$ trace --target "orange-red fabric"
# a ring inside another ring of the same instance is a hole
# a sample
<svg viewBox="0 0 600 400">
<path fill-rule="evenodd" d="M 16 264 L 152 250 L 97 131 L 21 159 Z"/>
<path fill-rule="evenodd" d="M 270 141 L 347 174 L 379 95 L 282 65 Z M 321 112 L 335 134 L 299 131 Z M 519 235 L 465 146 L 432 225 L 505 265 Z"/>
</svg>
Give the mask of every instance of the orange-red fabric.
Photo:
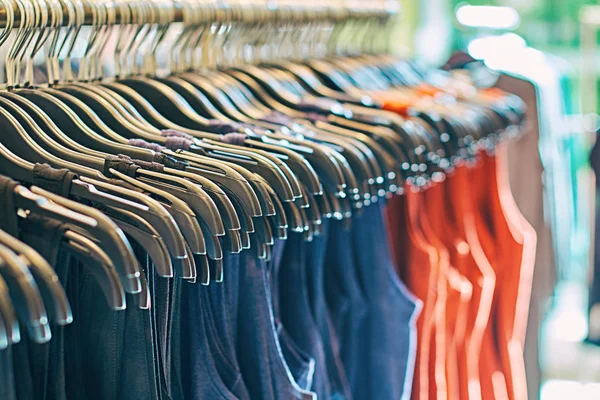
<svg viewBox="0 0 600 400">
<path fill-rule="evenodd" d="M 466 262 L 467 255 L 458 250 L 462 247 L 457 243 L 454 227 L 448 221 L 448 215 L 450 211 L 443 183 L 434 186 L 425 192 L 426 209 L 432 229 L 441 240 L 449 252 L 450 258 L 450 264 L 448 276 L 448 283 L 449 287 L 446 310 L 447 323 L 446 366 L 447 385 L 450 399 L 463 399 L 461 393 L 468 393 L 468 383 L 466 357 L 458 355 L 465 353 L 465 344 L 466 328 L 473 288 L 471 282 L 458 271 L 457 266 L 463 266 Z"/>
<path fill-rule="evenodd" d="M 460 363 L 461 357 L 465 357 L 468 384 L 466 388 L 461 384 L 461 398 L 473 400 L 480 400 L 482 396 L 482 389 L 479 368 L 479 362 L 485 330 L 489 321 L 493 298 L 496 276 L 481 246 L 477 233 L 473 208 L 470 196 L 471 188 L 467 166 L 457 166 L 454 172 L 448 176 L 445 187 L 451 210 L 448 214 L 450 220 L 456 230 L 457 250 L 467 255 L 459 269 L 464 276 L 473 284 L 473 292 L 469 309 L 464 353 L 458 353 Z M 490 389 L 486 387 L 483 390 L 487 393 Z"/>
<path fill-rule="evenodd" d="M 527 399 L 527 394 L 523 350 L 531 291 L 537 238 L 535 231 L 518 210 L 511 193 L 507 174 L 506 147 L 502 145 L 496 149 L 496 157 L 484 156 L 485 175 L 494 183 L 488 193 L 487 202 L 489 204 L 494 236 L 496 240 L 496 251 L 502 288 L 499 292 L 494 317 L 496 342 L 508 390 L 508 398 L 512 400 Z"/>
<path fill-rule="evenodd" d="M 380 99 L 380 101 L 384 110 L 391 111 L 403 116 L 408 116 L 410 107 L 412 106 L 412 103 L 396 100 L 384 99 Z"/>
<path fill-rule="evenodd" d="M 419 229 L 418 220 L 419 204 L 417 195 L 408 187 L 405 196 L 396 196 L 389 201 L 387 209 L 388 224 L 390 232 L 389 238 L 395 259 L 398 274 L 415 296 L 423 302 L 423 308 L 417 324 L 417 342 L 416 363 L 412 395 L 413 400 L 429 400 L 429 352 L 435 317 L 435 304 L 437 279 L 436 271 L 438 260 L 438 255 L 434 247 L 428 244 Z"/>
<path fill-rule="evenodd" d="M 495 342 L 494 320 L 497 314 L 498 295 L 502 290 L 502 282 L 499 278 L 502 265 L 499 265 L 497 254 L 497 242 L 498 238 L 494 237 L 493 228 L 493 219 L 488 209 L 489 203 L 487 198 L 489 193 L 493 190 L 490 186 L 496 184 L 486 174 L 483 162 L 479 162 L 478 164 L 469 168 L 469 172 L 472 190 L 472 196 L 476 228 L 479 239 L 485 254 L 496 274 L 496 288 L 490 316 L 490 321 L 487 325 L 484 334 L 481 354 L 479 362 L 482 393 L 482 399 L 508 400 L 508 391 L 505 374 L 500 361 L 500 355 Z"/>
<path fill-rule="evenodd" d="M 419 224 L 424 237 L 428 244 L 434 247 L 438 253 L 437 274 L 436 300 L 434 310 L 434 323 L 430 348 L 429 372 L 430 392 L 430 400 L 444 400 L 449 398 L 446 373 L 447 357 L 447 350 L 446 346 L 448 342 L 447 320 L 446 316 L 448 300 L 448 292 L 452 290 L 449 284 L 450 257 L 447 249 L 435 233 L 431 227 L 427 210 L 425 203 L 425 192 L 422 191 L 417 194 L 420 205 L 419 220 Z"/>
</svg>

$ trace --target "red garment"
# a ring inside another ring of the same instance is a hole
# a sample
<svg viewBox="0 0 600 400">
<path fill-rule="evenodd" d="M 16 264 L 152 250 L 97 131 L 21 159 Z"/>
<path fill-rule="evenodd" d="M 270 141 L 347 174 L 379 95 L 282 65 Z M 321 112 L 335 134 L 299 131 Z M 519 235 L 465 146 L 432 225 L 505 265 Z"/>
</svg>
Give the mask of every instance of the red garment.
<svg viewBox="0 0 600 400">
<path fill-rule="evenodd" d="M 487 194 L 486 202 L 489 206 L 495 240 L 499 276 L 502 286 L 498 293 L 498 299 L 493 318 L 495 325 L 496 346 L 499 353 L 508 391 L 508 398 L 512 400 L 527 399 L 527 391 L 523 352 L 531 292 L 537 240 L 535 231 L 521 214 L 512 196 L 508 179 L 506 145 L 500 145 L 496 150 L 496 157 L 484 156 L 485 177 L 496 183 Z"/>
<path fill-rule="evenodd" d="M 445 191 L 449 207 L 448 218 L 449 224 L 453 229 L 453 239 L 457 252 L 463 255 L 461 262 L 457 263 L 457 268 L 473 284 L 473 292 L 469 306 L 469 314 L 467 322 L 464 351 L 458 351 L 459 365 L 467 368 L 461 372 L 461 399 L 478 400 L 482 398 L 482 390 L 479 369 L 479 363 L 485 330 L 489 321 L 494 292 L 496 278 L 492 267 L 486 257 L 478 238 L 472 202 L 470 195 L 472 189 L 469 183 L 468 171 L 466 166 L 457 166 L 454 172 L 448 176 L 445 186 Z M 483 388 L 486 393 L 488 388 Z"/>
<path fill-rule="evenodd" d="M 487 200 L 488 195 L 492 190 L 494 183 L 486 174 L 483 162 L 479 162 L 478 164 L 469 168 L 469 175 L 473 190 L 472 195 L 477 233 L 484 252 L 496 274 L 497 278 L 492 307 L 490 321 L 486 326 L 480 360 L 480 377 L 482 384 L 482 398 L 503 400 L 508 399 L 508 390 L 505 375 L 500 360 L 500 355 L 495 342 L 494 320 L 498 306 L 498 295 L 502 290 L 502 282 L 499 276 L 502 266 L 498 263 L 497 250 L 497 239 L 494 235 L 492 223 L 493 217 L 488 211 L 489 204 Z"/>
<path fill-rule="evenodd" d="M 420 205 L 419 220 L 420 227 L 425 238 L 429 244 L 435 248 L 438 254 L 437 275 L 438 279 L 436 289 L 437 295 L 434 310 L 434 325 L 430 348 L 430 369 L 429 373 L 430 391 L 429 399 L 433 400 L 440 400 L 449 399 L 446 365 L 447 366 L 448 341 L 447 318 L 448 292 L 450 292 L 455 288 L 450 287 L 449 281 L 450 265 L 450 256 L 448 250 L 437 236 L 430 224 L 428 212 L 425 202 L 426 193 L 422 191 L 418 193 Z"/>
<path fill-rule="evenodd" d="M 420 317 L 417 323 L 417 343 L 416 362 L 412 395 L 412 399 L 419 400 L 429 400 L 430 393 L 429 376 L 429 354 L 433 329 L 435 321 L 435 307 L 436 295 L 438 255 L 434 247 L 428 244 L 419 228 L 418 219 L 419 206 L 418 195 L 412 192 L 411 188 L 407 188 L 406 195 L 396 196 L 389 201 L 387 209 L 388 224 L 390 231 L 389 239 L 392 247 L 398 274 L 413 294 L 423 302 L 423 306 Z"/>
<path fill-rule="evenodd" d="M 447 206 L 442 183 L 434 186 L 425 192 L 425 199 L 426 211 L 430 225 L 437 238 L 441 240 L 450 257 L 450 262 L 447 273 L 447 286 L 448 284 L 446 311 L 446 380 L 449 399 L 460 399 L 461 372 L 466 371 L 466 364 L 459 365 L 458 352 L 464 352 L 465 334 L 470 302 L 472 295 L 472 284 L 455 267 L 456 263 L 463 263 L 464 256 L 457 251 L 446 221 Z M 463 385 L 467 385 L 465 374 L 462 378 Z"/>
</svg>

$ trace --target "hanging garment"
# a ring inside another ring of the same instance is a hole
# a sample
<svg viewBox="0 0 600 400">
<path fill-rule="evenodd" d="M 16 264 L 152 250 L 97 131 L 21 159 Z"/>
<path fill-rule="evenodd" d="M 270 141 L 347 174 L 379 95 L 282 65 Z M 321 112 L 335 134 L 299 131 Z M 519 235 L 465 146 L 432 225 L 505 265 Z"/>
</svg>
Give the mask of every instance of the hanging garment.
<svg viewBox="0 0 600 400">
<path fill-rule="evenodd" d="M 323 343 L 327 372 L 331 385 L 334 399 L 352 399 L 349 385 L 339 352 L 339 341 L 332 324 L 331 317 L 328 310 L 325 295 L 325 269 L 327 266 L 325 260 L 329 238 L 329 225 L 328 221 L 323 221 L 321 228 L 321 234 L 313 239 L 313 241 L 307 244 L 306 269 L 308 285 L 308 291 L 312 314 Z"/>
<path fill-rule="evenodd" d="M 462 263 L 462 256 L 457 250 L 456 243 L 447 240 L 451 235 L 452 230 L 446 226 L 445 215 L 448 211 L 444 206 L 443 187 L 439 183 L 423 193 L 428 219 L 433 232 L 438 238 L 446 240 L 444 244 L 450 258 L 451 263 L 448 269 L 447 282 L 446 327 L 446 375 L 449 398 L 460 398 L 460 371 L 464 369 L 464 365 L 459 364 L 458 351 L 464 350 L 466 323 L 469 311 L 469 305 L 473 291 L 471 282 L 456 269 L 454 265 Z"/>
<path fill-rule="evenodd" d="M 435 317 L 435 288 L 437 284 L 437 265 L 439 256 L 435 248 L 428 244 L 419 228 L 418 221 L 418 197 L 409 188 L 406 195 L 392 198 L 387 208 L 388 225 L 391 233 L 389 237 L 395 252 L 396 268 L 400 277 L 415 296 L 421 300 L 423 304 L 421 315 L 417 323 L 418 338 L 417 343 L 415 375 L 413 384 L 412 399 L 429 398 L 430 389 L 429 378 L 429 355 Z"/>
<path fill-rule="evenodd" d="M 201 3 L 167 4 L 140 1 L 131 4 L 64 1 L 65 9 L 25 0 L 17 15 L 7 2 L 1 46 L 17 21 L 21 26 L 6 59 L 8 90 L 0 91 L 0 175 L 0 219 L 0 384 L 0 394 L 10 399 L 309 400 L 409 399 L 478 400 L 521 397 L 524 387 L 521 352 L 531 252 L 535 245 L 501 175 L 503 133 L 521 125 L 523 108 L 519 99 L 501 92 L 481 90 L 468 80 L 373 52 L 364 41 L 345 43 L 345 35 L 321 35 L 323 29 L 344 27 L 350 16 L 368 32 L 384 33 L 372 18 L 389 19 L 388 11 L 329 8 L 249 9 L 233 3 L 216 14 Z M 81 25 L 90 19 L 96 23 L 82 61 L 59 63 L 62 47 L 71 61 L 75 46 L 63 46 L 60 25 L 70 23 L 64 42 L 78 43 Z M 30 59 L 50 39 L 45 69 L 35 76 L 29 64 L 21 80 L 20 44 L 28 42 L 39 34 Z M 293 35 L 279 35 L 288 23 L 306 34 L 307 47 Z M 128 37 L 126 25 L 136 25 L 135 40 L 106 45 L 110 37 Z M 116 79 L 103 79 L 101 59 L 114 63 Z M 481 149 L 498 151 L 496 160 L 481 154 Z M 288 51 L 301 55 L 294 61 L 283 58 Z M 176 21 L 185 25 L 180 31 L 169 31 Z M 157 73 L 169 64 L 169 73 Z M 340 51 L 354 49 L 349 57 Z"/>
</svg>

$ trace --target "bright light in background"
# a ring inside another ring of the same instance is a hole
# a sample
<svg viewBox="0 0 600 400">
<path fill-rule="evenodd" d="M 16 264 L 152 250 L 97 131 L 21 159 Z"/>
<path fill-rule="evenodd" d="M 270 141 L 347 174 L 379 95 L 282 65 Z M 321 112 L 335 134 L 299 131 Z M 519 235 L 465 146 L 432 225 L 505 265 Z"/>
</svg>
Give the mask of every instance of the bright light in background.
<svg viewBox="0 0 600 400">
<path fill-rule="evenodd" d="M 483 6 L 461 5 L 456 9 L 456 17 L 458 22 L 462 25 L 468 27 L 486 28 L 508 30 L 516 28 L 521 20 L 518 13 L 513 7 L 497 6 Z"/>
<path fill-rule="evenodd" d="M 596 383 L 582 383 L 574 381 L 558 380 L 550 380 L 542 385 L 540 400 L 562 400 L 570 398 L 580 400 L 597 400 L 600 396 L 600 384 Z"/>
<path fill-rule="evenodd" d="M 518 74 L 534 79 L 540 84 L 551 81 L 555 78 L 555 74 L 549 65 L 544 53 L 532 48 L 528 47 L 526 41 L 520 36 L 514 33 L 505 33 L 500 35 L 480 37 L 472 40 L 467 47 L 468 53 L 476 59 L 481 60 L 491 69 L 510 72 Z"/>
<path fill-rule="evenodd" d="M 516 50 L 520 50 L 526 47 L 526 41 L 520 36 L 513 33 L 507 33 L 500 36 L 493 36 L 474 39 L 468 44 L 468 52 L 474 58 L 483 60 L 497 54 L 501 57 L 505 57 Z"/>
</svg>

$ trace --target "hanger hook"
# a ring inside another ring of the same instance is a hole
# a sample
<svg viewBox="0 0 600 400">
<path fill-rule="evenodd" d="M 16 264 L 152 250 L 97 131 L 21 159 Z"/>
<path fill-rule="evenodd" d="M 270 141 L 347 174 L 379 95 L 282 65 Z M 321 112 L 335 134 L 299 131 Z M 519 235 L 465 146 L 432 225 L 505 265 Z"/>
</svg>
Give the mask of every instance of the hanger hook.
<svg viewBox="0 0 600 400">
<path fill-rule="evenodd" d="M 153 35 L 150 39 L 150 43 L 148 47 L 148 53 L 145 60 L 145 73 L 150 76 L 156 76 L 158 68 L 157 58 L 157 54 L 159 47 L 165 38 L 171 25 L 175 18 L 175 11 L 174 4 L 168 0 L 164 0 L 155 2 L 156 8 L 156 14 L 155 25 L 156 27 Z"/>
<path fill-rule="evenodd" d="M 57 12 L 60 12 L 60 17 L 52 33 L 52 38 L 46 54 L 46 62 L 48 78 L 48 85 L 55 85 L 60 79 L 60 68 L 58 56 L 59 52 L 58 40 L 61 32 L 61 28 L 64 24 L 63 5 L 67 12 L 66 30 L 63 42 L 64 43 L 74 21 L 74 5 L 67 0 L 60 0 L 56 6 L 58 7 Z"/>
<path fill-rule="evenodd" d="M 85 5 L 82 0 L 66 0 L 74 7 L 72 8 L 73 14 L 73 19 L 69 26 L 62 43 L 59 48 L 56 56 L 59 58 L 68 42 L 68 45 L 63 62 L 63 72 L 65 81 L 69 82 L 75 80 L 75 76 L 72 69 L 71 60 L 77 39 L 80 33 L 85 20 Z M 56 76 L 60 81 L 60 74 Z"/>
<path fill-rule="evenodd" d="M 34 13 L 33 4 L 23 0 L 15 0 L 20 13 L 20 25 L 13 43 L 8 53 L 6 61 L 7 79 L 7 87 L 11 89 L 17 86 L 20 78 L 20 65 L 19 56 L 26 44 L 34 25 Z"/>
<path fill-rule="evenodd" d="M 94 67 L 95 73 L 92 78 L 99 81 L 102 80 L 103 74 L 103 55 L 113 33 L 116 22 L 116 15 L 117 7 L 114 2 L 105 2 L 106 18 L 106 23 L 99 36 L 98 44 L 94 52 Z"/>
<path fill-rule="evenodd" d="M 182 17 L 182 30 L 177 36 L 170 50 L 170 72 L 173 73 L 183 72 L 181 60 L 182 49 L 183 45 L 192 31 L 192 11 L 190 2 L 183 0 L 179 2 L 179 7 L 181 7 Z"/>
<path fill-rule="evenodd" d="M 126 68 L 124 64 L 124 49 L 127 48 L 134 26 L 134 17 L 132 7 L 128 0 L 117 0 L 117 6 L 120 10 L 120 15 L 121 19 L 117 29 L 117 41 L 114 54 L 115 70 L 115 75 L 118 79 L 123 73 Z"/>
<path fill-rule="evenodd" d="M 44 33 L 43 31 L 47 23 L 48 17 L 48 10 L 46 1 L 43 7 L 39 2 L 35 1 L 32 3 L 33 7 L 33 13 L 32 26 L 26 40 L 19 53 L 18 57 L 17 84 L 21 83 L 22 64 L 25 60 L 25 79 L 24 86 L 29 86 L 30 79 L 33 74 L 33 53 Z M 35 37 L 37 39 L 33 46 L 30 54 L 27 53 Z"/>
<path fill-rule="evenodd" d="M 103 44 L 107 32 L 112 22 L 109 20 L 112 16 L 109 9 L 112 7 L 112 3 L 107 0 L 98 0 L 99 14 L 99 26 L 95 33 L 93 44 L 88 48 L 89 52 L 87 56 L 88 60 L 88 79 L 92 81 L 96 80 L 100 74 L 101 65 L 98 56 L 99 50 Z"/>
<path fill-rule="evenodd" d="M 5 43 L 13 29 L 15 22 L 15 13 L 12 0 L 0 0 L 0 4 L 1 4 L 4 10 L 6 17 L 6 24 L 4 29 L 0 33 L 0 47 Z"/>
<path fill-rule="evenodd" d="M 42 48 L 45 43 L 50 36 L 59 29 L 62 23 L 63 13 L 62 7 L 58 2 L 58 0 L 44 0 L 45 7 L 39 4 L 39 24 L 37 24 L 37 36 L 27 60 L 25 79 L 23 86 L 26 87 L 34 86 L 34 59 L 36 55 Z M 50 81 L 52 72 L 49 68 L 47 72 L 48 84 Z"/>
<path fill-rule="evenodd" d="M 144 40 L 149 29 L 148 19 L 149 21 L 147 6 L 144 1 L 138 1 L 133 3 L 132 12 L 134 17 L 133 19 L 135 28 L 133 30 L 132 35 L 132 39 L 124 50 L 125 56 L 131 58 L 131 65 L 130 72 L 125 71 L 125 74 L 136 74 L 138 71 L 136 60 L 139 48 Z M 128 63 L 126 59 L 125 63 L 126 68 Z"/>
<path fill-rule="evenodd" d="M 92 20 L 89 37 L 85 47 L 84 53 L 80 61 L 79 66 L 78 80 L 86 82 L 89 80 L 89 72 L 88 68 L 89 56 L 91 49 L 95 41 L 97 36 L 97 32 L 102 22 L 101 19 L 102 18 L 99 7 L 98 3 L 94 1 L 84 0 L 84 4 L 89 8 L 92 16 Z"/>
</svg>

